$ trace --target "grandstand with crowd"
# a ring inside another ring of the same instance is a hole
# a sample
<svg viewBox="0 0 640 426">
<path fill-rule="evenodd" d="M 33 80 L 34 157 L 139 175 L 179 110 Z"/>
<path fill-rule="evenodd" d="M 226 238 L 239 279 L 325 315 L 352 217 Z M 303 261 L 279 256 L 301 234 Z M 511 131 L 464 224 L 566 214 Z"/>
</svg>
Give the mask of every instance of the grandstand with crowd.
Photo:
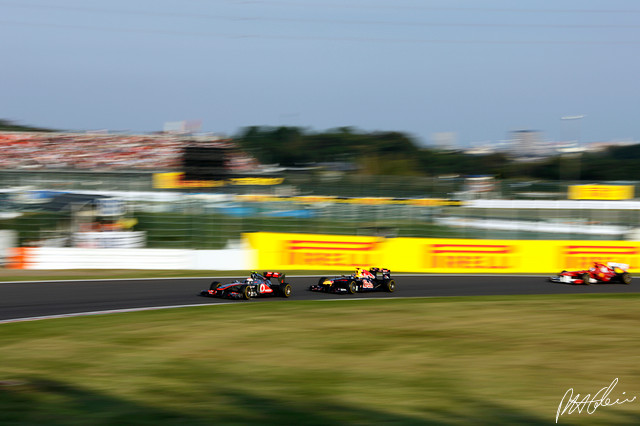
<svg viewBox="0 0 640 426">
<path fill-rule="evenodd" d="M 185 149 L 192 147 L 218 149 L 225 152 L 224 166 L 227 171 L 240 173 L 254 170 L 259 163 L 252 156 L 240 150 L 232 140 L 213 136 L 189 136 L 166 133 L 141 135 L 35 132 L 10 132 L 0 132 L 0 168 L 26 170 L 67 169 L 97 171 L 176 171 L 182 169 Z"/>
</svg>

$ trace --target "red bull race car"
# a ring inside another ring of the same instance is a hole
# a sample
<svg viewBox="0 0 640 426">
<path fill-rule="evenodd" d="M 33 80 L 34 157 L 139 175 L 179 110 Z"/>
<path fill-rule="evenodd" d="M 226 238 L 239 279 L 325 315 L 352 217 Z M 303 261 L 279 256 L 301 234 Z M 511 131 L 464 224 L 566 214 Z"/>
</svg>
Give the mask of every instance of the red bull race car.
<svg viewBox="0 0 640 426">
<path fill-rule="evenodd" d="M 285 274 L 277 272 L 265 272 L 262 274 L 252 271 L 249 277 L 242 280 L 236 280 L 232 282 L 224 284 L 217 281 L 211 283 L 209 290 L 202 290 L 200 296 L 215 297 L 233 299 L 243 299 L 248 300 L 254 297 L 271 296 L 278 296 L 287 298 L 291 296 L 292 290 L 290 284 L 285 282 Z"/>
<path fill-rule="evenodd" d="M 341 276 L 332 278 L 323 277 L 319 279 L 318 283 L 309 287 L 310 291 L 318 291 L 332 293 L 343 293 L 354 294 L 358 292 L 375 291 L 384 291 L 391 292 L 395 291 L 395 282 L 391 277 L 391 273 L 389 269 L 381 268 L 371 268 L 367 270 L 363 268 L 357 268 L 354 274 Z"/>
<path fill-rule="evenodd" d="M 574 271 L 562 271 L 559 275 L 548 278 L 552 282 L 575 284 L 586 284 L 584 285 L 599 283 L 615 283 L 630 284 L 631 280 L 631 276 L 628 271 L 629 265 L 621 263 L 611 262 L 606 263 L 594 262 L 593 266 L 589 269 Z"/>
</svg>

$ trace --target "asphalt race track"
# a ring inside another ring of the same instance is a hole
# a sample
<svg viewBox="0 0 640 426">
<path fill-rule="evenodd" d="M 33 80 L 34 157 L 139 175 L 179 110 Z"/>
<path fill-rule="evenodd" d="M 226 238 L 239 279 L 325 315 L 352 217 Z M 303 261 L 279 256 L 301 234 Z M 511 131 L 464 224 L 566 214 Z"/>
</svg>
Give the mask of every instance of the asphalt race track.
<svg viewBox="0 0 640 426">
<path fill-rule="evenodd" d="M 122 280 L 0 283 L 0 321 L 23 318 L 136 308 L 202 304 L 279 302 L 285 300 L 280 297 L 253 299 L 249 301 L 226 300 L 199 296 L 200 290 L 209 288 L 211 281 L 229 282 L 230 278 L 194 278 Z M 543 276 L 480 276 L 436 275 L 406 276 L 396 275 L 396 289 L 395 293 L 373 292 L 351 295 L 338 295 L 308 291 L 309 284 L 317 283 L 319 277 L 288 277 L 287 281 L 292 285 L 293 293 L 289 300 L 306 300 L 372 298 L 497 295 L 611 293 L 640 293 L 640 284 L 634 281 L 630 285 L 610 284 L 575 285 L 551 283 Z"/>
</svg>

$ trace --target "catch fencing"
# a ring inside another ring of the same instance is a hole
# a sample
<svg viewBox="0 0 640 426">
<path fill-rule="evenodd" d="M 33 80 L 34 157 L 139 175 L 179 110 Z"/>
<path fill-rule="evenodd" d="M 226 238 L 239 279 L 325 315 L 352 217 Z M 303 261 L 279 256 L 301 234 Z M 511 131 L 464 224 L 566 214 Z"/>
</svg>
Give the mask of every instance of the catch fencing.
<svg viewBox="0 0 640 426">
<path fill-rule="evenodd" d="M 434 238 L 544 240 L 637 240 L 640 228 L 640 203 L 633 201 L 610 201 L 603 210 L 598 202 L 567 200 L 569 183 L 531 183 L 496 181 L 487 192 L 467 193 L 463 178 L 415 178 L 288 174 L 280 186 L 225 186 L 218 188 L 192 188 L 179 191 L 153 189 L 153 174 L 148 172 L 4 171 L 0 173 L 0 225 L 3 229 L 15 231 L 19 246 L 60 247 L 99 244 L 107 248 L 116 235 L 103 238 L 87 233 L 111 231 L 137 232 L 121 238 L 133 247 L 168 249 L 216 250 L 238 246 L 243 233 L 259 232 L 333 234 L 393 238 Z M 104 220 L 97 208 L 89 208 L 86 203 L 71 203 L 61 208 L 47 208 L 47 199 L 55 192 L 72 192 L 76 194 L 95 194 L 123 201 L 123 214 L 117 221 Z"/>
</svg>

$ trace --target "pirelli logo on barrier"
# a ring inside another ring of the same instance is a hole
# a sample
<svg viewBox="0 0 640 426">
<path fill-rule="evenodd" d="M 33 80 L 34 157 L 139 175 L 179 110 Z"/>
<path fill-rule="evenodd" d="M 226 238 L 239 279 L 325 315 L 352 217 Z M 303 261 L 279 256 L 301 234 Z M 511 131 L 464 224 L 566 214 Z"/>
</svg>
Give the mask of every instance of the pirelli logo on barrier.
<svg viewBox="0 0 640 426">
<path fill-rule="evenodd" d="M 571 185 L 569 188 L 568 198 L 576 200 L 629 200 L 634 198 L 634 185 Z"/>
<path fill-rule="evenodd" d="M 485 270 L 492 271 L 509 269 L 516 267 L 516 261 L 514 255 L 516 249 L 514 246 L 505 244 L 467 244 L 444 243 L 440 244 L 431 244 L 427 250 L 427 258 L 424 265 L 428 268 L 437 268 L 469 270 Z"/>
<path fill-rule="evenodd" d="M 561 248 L 562 267 L 569 270 L 589 268 L 595 262 L 603 262 L 601 263 L 611 262 L 624 263 L 629 265 L 631 269 L 637 268 L 639 264 L 638 259 L 639 252 L 637 247 L 631 246 L 618 246 L 578 245 L 569 245 Z"/>
<path fill-rule="evenodd" d="M 347 267 L 351 268 L 361 266 L 367 266 L 375 264 L 373 256 L 378 244 L 377 242 L 337 241 L 301 240 L 287 240 L 283 242 L 285 247 L 284 254 L 284 263 L 291 265 L 305 265 L 342 268 Z"/>
</svg>

